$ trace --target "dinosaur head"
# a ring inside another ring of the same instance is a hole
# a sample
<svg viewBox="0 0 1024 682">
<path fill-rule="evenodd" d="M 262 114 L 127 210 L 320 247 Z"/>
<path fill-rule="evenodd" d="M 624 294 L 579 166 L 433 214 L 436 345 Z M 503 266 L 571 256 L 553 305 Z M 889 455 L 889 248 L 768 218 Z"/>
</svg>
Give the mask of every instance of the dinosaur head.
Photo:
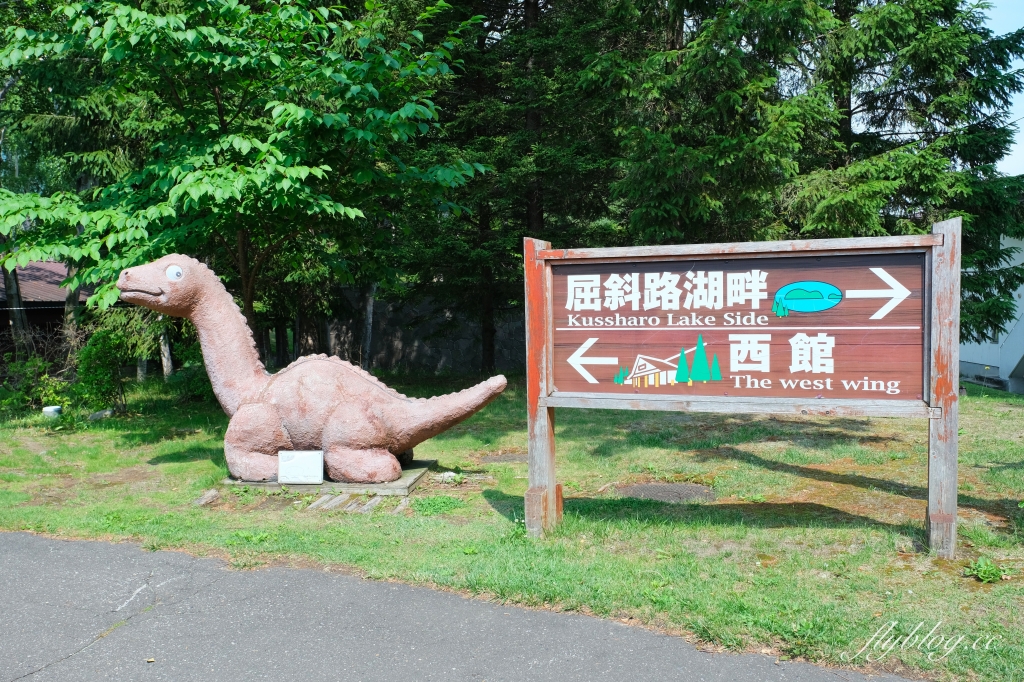
<svg viewBox="0 0 1024 682">
<path fill-rule="evenodd" d="M 216 275 L 202 263 L 190 257 L 178 254 L 171 254 L 148 264 L 126 269 L 121 272 L 117 283 L 121 299 L 171 316 L 188 317 L 212 280 L 217 281 Z"/>
</svg>

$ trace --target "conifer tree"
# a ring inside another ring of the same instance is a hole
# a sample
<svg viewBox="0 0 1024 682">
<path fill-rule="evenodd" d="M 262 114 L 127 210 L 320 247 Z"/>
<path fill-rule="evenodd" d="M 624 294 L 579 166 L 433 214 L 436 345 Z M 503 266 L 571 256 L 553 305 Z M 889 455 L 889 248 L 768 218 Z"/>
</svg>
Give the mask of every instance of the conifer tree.
<svg viewBox="0 0 1024 682">
<path fill-rule="evenodd" d="M 716 381 L 722 380 L 722 375 L 720 369 L 719 362 L 716 354 L 713 355 L 711 370 L 711 380 Z"/>
<path fill-rule="evenodd" d="M 699 335 L 695 351 L 691 374 L 691 378 L 695 381 L 699 381 L 706 382 L 712 378 L 710 371 L 705 345 L 701 335 Z"/>
<path fill-rule="evenodd" d="M 679 356 L 679 361 L 675 378 L 677 383 L 686 383 L 690 382 L 690 375 L 686 357 L 686 353 L 685 348 L 681 348 Z"/>
<path fill-rule="evenodd" d="M 614 194 L 627 209 L 632 240 L 642 244 L 922 233 L 934 222 L 957 216 L 964 218 L 962 336 L 966 342 L 991 336 L 1015 317 L 1013 293 L 1024 281 L 1024 267 L 1008 265 L 1013 254 L 1001 237 L 1024 237 L 1024 177 L 1004 177 L 994 166 L 1009 150 L 1015 129 L 1008 112 L 1013 94 L 1024 91 L 1024 73 L 1013 64 L 1024 55 L 1024 28 L 999 36 L 985 26 L 985 4 L 959 0 L 713 0 L 635 0 L 603 34 L 606 47 L 583 76 L 597 96 L 611 87 L 617 93 L 623 174 L 614 185 Z"/>
</svg>

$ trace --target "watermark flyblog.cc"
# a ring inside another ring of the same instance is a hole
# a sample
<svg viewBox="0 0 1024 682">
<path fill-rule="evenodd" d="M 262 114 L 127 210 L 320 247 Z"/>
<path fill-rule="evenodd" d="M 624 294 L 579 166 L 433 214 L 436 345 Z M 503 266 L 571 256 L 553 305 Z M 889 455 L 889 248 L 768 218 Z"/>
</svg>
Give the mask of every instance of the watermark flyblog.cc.
<svg viewBox="0 0 1024 682">
<path fill-rule="evenodd" d="M 917 650 L 925 653 L 930 661 L 938 661 L 946 658 L 958 650 L 992 650 L 1001 636 L 982 636 L 976 637 L 960 634 L 947 634 L 942 632 L 943 621 L 939 621 L 925 634 L 921 634 L 927 626 L 924 621 L 919 622 L 907 633 L 903 635 L 899 621 L 894 620 L 880 626 L 877 630 L 855 654 L 851 655 L 847 652 L 841 652 L 840 659 L 850 662 L 861 659 L 867 662 L 878 662 L 895 652 Z"/>
</svg>

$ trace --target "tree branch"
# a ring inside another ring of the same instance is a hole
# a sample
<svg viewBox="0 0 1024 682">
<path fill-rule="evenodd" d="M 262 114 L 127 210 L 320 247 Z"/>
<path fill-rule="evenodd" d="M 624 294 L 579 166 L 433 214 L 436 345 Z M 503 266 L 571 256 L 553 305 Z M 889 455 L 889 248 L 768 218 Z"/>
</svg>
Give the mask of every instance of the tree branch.
<svg viewBox="0 0 1024 682">
<path fill-rule="evenodd" d="M 11 75 L 7 81 L 2 90 L 0 90 L 0 102 L 2 102 L 11 87 L 13 86 L 20 76 L 20 70 Z"/>
<path fill-rule="evenodd" d="M 212 90 L 216 100 L 219 123 L 222 134 L 227 134 L 228 130 L 228 126 L 225 117 L 224 108 L 219 85 L 214 85 Z"/>
</svg>

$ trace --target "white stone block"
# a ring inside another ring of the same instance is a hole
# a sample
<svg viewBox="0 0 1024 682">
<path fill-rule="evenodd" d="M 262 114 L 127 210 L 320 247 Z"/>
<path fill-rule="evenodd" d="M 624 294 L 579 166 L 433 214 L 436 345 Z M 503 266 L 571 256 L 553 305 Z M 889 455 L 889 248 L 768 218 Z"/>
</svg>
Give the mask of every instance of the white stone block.
<svg viewBox="0 0 1024 682">
<path fill-rule="evenodd" d="M 323 483 L 323 450 L 315 451 L 278 451 L 278 482 L 282 484 L 310 484 L 314 485 Z"/>
</svg>

